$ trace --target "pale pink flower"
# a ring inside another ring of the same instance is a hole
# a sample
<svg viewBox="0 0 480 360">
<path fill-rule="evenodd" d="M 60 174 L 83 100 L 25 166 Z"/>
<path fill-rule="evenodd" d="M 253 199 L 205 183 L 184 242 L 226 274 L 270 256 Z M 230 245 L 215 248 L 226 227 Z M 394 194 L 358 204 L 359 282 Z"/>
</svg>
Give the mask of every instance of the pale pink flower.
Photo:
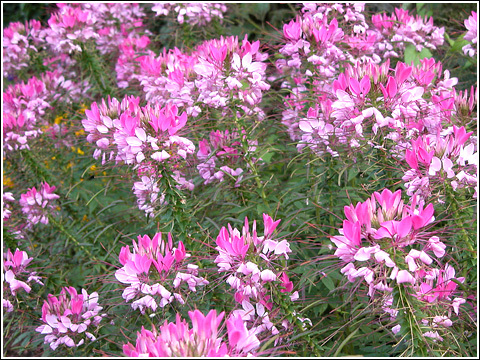
<svg viewBox="0 0 480 360">
<path fill-rule="evenodd" d="M 69 347 L 81 346 L 84 342 L 85 338 L 83 334 L 92 341 L 96 339 L 90 332 L 86 331 L 89 327 L 97 326 L 106 315 L 98 313 L 103 309 L 98 304 L 98 294 L 95 292 L 89 295 L 83 288 L 81 294 L 78 294 L 74 287 L 64 287 L 58 298 L 50 294 L 42 307 L 42 320 L 45 324 L 35 328 L 36 331 L 46 335 L 44 343 L 49 343 L 53 351 L 60 345 L 64 344 Z M 80 339 L 76 344 L 74 339 Z"/>
<path fill-rule="evenodd" d="M 44 224 L 48 224 L 48 215 L 52 213 L 52 209 L 55 209 L 55 205 L 53 201 L 61 197 L 54 193 L 56 187 L 43 182 L 38 192 L 35 187 L 29 189 L 27 193 L 21 194 L 20 205 L 22 206 L 22 210 L 27 216 L 29 227 L 40 222 Z"/>
</svg>

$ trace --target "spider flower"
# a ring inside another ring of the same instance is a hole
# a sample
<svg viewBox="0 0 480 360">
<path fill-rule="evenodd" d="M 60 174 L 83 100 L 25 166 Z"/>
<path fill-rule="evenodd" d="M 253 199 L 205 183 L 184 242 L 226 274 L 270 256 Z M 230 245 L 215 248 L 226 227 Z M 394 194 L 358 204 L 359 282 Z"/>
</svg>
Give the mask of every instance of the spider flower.
<svg viewBox="0 0 480 360">
<path fill-rule="evenodd" d="M 36 328 L 36 331 L 46 335 L 43 343 L 49 343 L 52 350 L 56 350 L 62 343 L 68 347 L 76 347 L 83 344 L 86 337 L 92 341 L 97 340 L 89 330 L 98 325 L 106 314 L 99 314 L 103 308 L 98 305 L 98 294 L 95 292 L 89 295 L 83 288 L 79 295 L 74 287 L 64 287 L 58 297 L 48 294 L 48 299 L 42 307 L 42 316 L 41 320 L 44 324 Z"/>
<path fill-rule="evenodd" d="M 143 296 L 131 304 L 132 308 L 139 309 L 143 314 L 148 307 L 155 312 L 158 307 L 162 308 L 176 300 L 183 304 L 182 290 L 181 286 L 184 282 L 188 287 L 189 291 L 195 292 L 197 286 L 207 285 L 209 282 L 203 278 L 198 276 L 198 267 L 192 264 L 187 264 L 184 260 L 190 256 L 186 251 L 184 244 L 180 241 L 177 248 L 173 247 L 172 235 L 168 233 L 166 242 L 162 237 L 162 233 L 157 233 L 152 239 L 148 235 L 138 236 L 138 242 L 133 241 L 133 253 L 128 245 L 122 248 L 119 255 L 119 261 L 124 266 L 115 272 L 116 279 L 123 284 L 129 285 L 123 291 L 122 297 L 128 302 L 138 296 Z"/>
<path fill-rule="evenodd" d="M 232 315 L 227 321 L 228 344 L 221 339 L 220 328 L 224 313 L 217 314 L 216 310 L 210 310 L 206 316 L 198 310 L 188 312 L 192 324 L 191 329 L 185 320 L 181 319 L 179 314 L 177 314 L 176 322 L 168 323 L 167 321 L 157 330 L 154 325 L 152 331 L 143 328 L 137 334 L 136 347 L 129 343 L 123 346 L 124 354 L 130 357 L 217 357 L 254 355 L 253 351 L 259 346 L 259 342 L 254 333 L 247 330 L 240 316 Z"/>
</svg>

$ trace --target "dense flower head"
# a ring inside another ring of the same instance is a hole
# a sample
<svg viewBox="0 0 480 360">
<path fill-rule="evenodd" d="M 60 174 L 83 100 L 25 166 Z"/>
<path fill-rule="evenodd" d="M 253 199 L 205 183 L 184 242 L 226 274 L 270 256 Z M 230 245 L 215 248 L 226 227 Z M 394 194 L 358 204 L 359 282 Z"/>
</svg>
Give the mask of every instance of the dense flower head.
<svg viewBox="0 0 480 360">
<path fill-rule="evenodd" d="M 91 13 L 95 18 L 94 29 L 99 35 L 96 41 L 96 46 L 101 54 L 115 53 L 120 50 L 120 45 L 126 40 L 139 40 L 144 42 L 148 40 L 149 30 L 145 31 L 142 20 L 146 15 L 138 3 L 93 3 L 86 3 L 80 4 L 82 10 Z M 143 31 L 147 35 L 140 35 Z"/>
<path fill-rule="evenodd" d="M 28 225 L 30 227 L 40 222 L 44 224 L 48 224 L 48 215 L 52 215 L 52 210 L 56 208 L 54 201 L 60 197 L 60 196 L 54 193 L 56 186 L 50 186 L 47 182 L 43 182 L 38 190 L 34 187 L 28 190 L 27 193 L 21 195 L 19 202 L 22 207 L 22 212 L 27 215 Z"/>
<path fill-rule="evenodd" d="M 196 117 L 203 111 L 209 108 L 221 109 L 225 116 L 232 115 L 228 110 L 228 106 L 235 104 L 238 109 L 243 111 L 250 116 L 255 116 L 262 120 L 264 113 L 258 105 L 262 100 L 262 93 L 271 87 L 266 81 L 266 59 L 268 55 L 260 51 L 260 41 L 250 43 L 246 36 L 240 44 L 237 36 L 223 37 L 219 39 L 208 40 L 198 45 L 190 52 L 184 52 L 176 48 L 165 51 L 157 56 L 151 53 L 138 57 L 135 61 L 140 66 L 136 72 L 128 76 L 130 80 L 126 80 L 122 75 L 122 86 L 126 86 L 126 81 L 139 81 L 144 90 L 146 99 L 161 105 L 170 104 L 185 108 L 186 114 Z"/>
<path fill-rule="evenodd" d="M 204 180 L 204 184 L 208 184 L 215 181 L 221 182 L 230 177 L 235 178 L 235 186 L 238 186 L 244 175 L 244 169 L 238 166 L 240 159 L 248 155 L 244 152 L 240 136 L 237 131 L 230 132 L 226 130 L 222 132 L 218 130 L 210 133 L 209 139 L 202 139 L 199 143 L 199 148 L 197 155 L 199 162 L 197 166 L 199 173 Z M 248 146 L 248 153 L 256 151 L 257 140 L 247 140 Z M 242 132 L 243 141 L 247 136 Z M 253 159 L 254 162 L 259 159 Z"/>
<path fill-rule="evenodd" d="M 139 107 L 140 97 L 127 96 L 120 102 L 114 98 L 108 98 L 107 103 L 104 98 L 100 107 L 95 101 L 91 106 L 91 110 L 85 110 L 86 119 L 81 122 L 88 133 L 87 142 L 96 143 L 98 148 L 94 154 L 95 159 L 102 155 L 102 163 L 111 159 L 128 164 L 145 164 L 150 158 L 160 162 L 169 159 L 168 162 L 176 161 L 180 159 L 185 159 L 187 155 L 194 152 L 194 144 L 188 139 L 178 136 L 177 132 L 185 126 L 187 119 L 187 113 L 180 114 L 176 105 L 168 105 L 161 107 L 157 104 L 148 104 L 144 107 Z"/>
<path fill-rule="evenodd" d="M 182 283 L 187 284 L 189 290 L 195 292 L 197 286 L 207 285 L 209 282 L 203 278 L 198 276 L 198 265 L 188 264 L 184 261 L 191 254 L 187 254 L 183 242 L 178 242 L 178 247 L 174 248 L 171 233 L 167 234 L 167 242 L 162 238 L 162 233 L 157 233 L 152 239 L 148 235 L 138 236 L 138 242 L 133 241 L 133 253 L 128 245 L 122 248 L 119 255 L 119 260 L 123 267 L 115 271 L 115 276 L 118 281 L 129 286 L 124 289 L 122 296 L 127 302 L 139 296 L 143 296 L 131 304 L 132 308 L 138 309 L 144 314 L 147 307 L 154 311 L 160 306 L 162 308 L 176 300 L 183 304 L 182 291 L 188 291 L 181 288 Z"/>
<path fill-rule="evenodd" d="M 341 271 L 352 283 L 358 278 L 363 279 L 369 287 L 368 294 L 371 298 L 378 292 L 387 296 L 384 305 L 384 310 L 395 318 L 398 310 L 391 308 L 391 293 L 394 287 L 405 283 L 410 295 L 429 303 L 444 299 L 448 300 L 447 307 L 453 306 L 451 296 L 456 288 L 456 283 L 450 279 L 463 282 L 464 278 L 455 278 L 455 270 L 448 264 L 443 268 L 439 260 L 446 255 L 446 246 L 439 238 L 428 231 L 428 226 L 435 220 L 433 204 L 424 205 L 415 195 L 409 204 L 405 204 L 401 198 L 401 189 L 395 192 L 385 189 L 381 192 L 375 192 L 370 199 L 355 206 L 345 206 L 345 215 L 347 219 L 343 221 L 343 227 L 339 230 L 340 234 L 331 238 L 336 247 L 335 255 L 341 259 L 344 265 Z"/>
<path fill-rule="evenodd" d="M 83 288 L 80 295 L 74 287 L 63 287 L 58 297 L 48 293 L 48 300 L 45 301 L 42 307 L 42 316 L 41 320 L 44 324 L 37 327 L 36 331 L 46 335 L 44 343 L 49 343 L 52 350 L 56 350 L 61 343 L 69 347 L 76 347 L 81 345 L 85 342 L 85 337 L 92 341 L 96 340 L 95 336 L 87 330 L 98 325 L 106 314 L 99 314 L 103 308 L 98 304 L 98 295 L 95 291 L 89 295 Z"/>
<path fill-rule="evenodd" d="M 449 141 L 445 138 L 452 131 L 452 124 L 465 123 L 471 120 L 475 97 L 472 91 L 467 106 L 462 99 L 456 99 L 455 87 L 459 79 L 451 78 L 449 71 L 445 70 L 442 77 L 442 64 L 432 59 L 421 59 L 419 66 L 409 65 L 398 61 L 394 69 L 390 68 L 389 60 L 380 65 L 371 63 L 354 66 L 346 64 L 345 69 L 332 83 L 330 90 L 323 92 L 315 105 L 302 107 L 306 113 L 303 118 L 297 111 L 296 116 L 289 116 L 283 123 L 288 126 L 292 139 L 299 140 L 297 147 L 300 152 L 307 148 L 319 155 L 329 153 L 335 157 L 342 154 L 356 158 L 359 149 L 375 148 L 390 152 L 389 156 L 400 162 L 405 161 L 405 149 L 411 148 L 411 142 L 421 136 L 436 137 L 440 136 L 440 141 Z"/>
<path fill-rule="evenodd" d="M 138 4 L 120 3 L 83 3 L 63 4 L 59 3 L 57 10 L 49 18 L 47 27 L 41 30 L 41 34 L 46 49 L 58 58 L 65 55 L 84 51 L 85 48 L 95 47 L 102 55 L 111 54 L 116 58 L 119 54 L 121 44 L 127 39 L 140 39 L 151 34 L 143 28 L 142 18 L 146 15 Z M 72 61 L 71 57 L 67 56 L 63 61 Z"/>
<path fill-rule="evenodd" d="M 226 283 L 235 291 L 234 298 L 237 303 L 242 305 L 242 309 L 235 310 L 235 314 L 241 316 L 247 323 L 250 330 L 260 333 L 267 330 L 273 335 L 278 334 L 279 330 L 269 318 L 269 314 L 277 303 L 288 302 L 298 299 L 298 292 L 293 290 L 293 285 L 285 271 L 278 270 L 278 266 L 289 258 L 290 244 L 285 240 L 274 240 L 274 233 L 281 220 L 274 221 L 268 214 L 263 214 L 264 231 L 261 237 L 257 233 L 255 220 L 250 232 L 248 218 L 245 218 L 245 222 L 241 232 L 228 224 L 228 228 L 222 227 L 216 240 L 218 255 L 215 260 L 219 272 L 227 274 Z M 288 321 L 282 324 L 286 330 L 290 325 Z"/>
<path fill-rule="evenodd" d="M 147 330 L 143 327 L 137 334 L 136 347 L 129 343 L 123 346 L 124 354 L 130 357 L 205 357 L 248 356 L 255 355 L 254 351 L 260 344 L 255 334 L 247 330 L 240 316 L 231 315 L 226 322 L 228 338 L 228 343 L 221 338 L 220 333 L 224 311 L 218 315 L 216 310 L 210 310 L 206 316 L 198 310 L 188 312 L 192 325 L 191 329 L 186 321 L 181 319 L 179 314 L 177 314 L 176 322 L 168 323 L 166 319 L 157 331 L 154 325 L 152 331 Z"/>
<path fill-rule="evenodd" d="M 62 4 L 58 4 L 59 10 L 51 15 L 48 21 L 49 27 L 45 29 L 45 40 L 52 48 L 52 50 L 58 53 L 71 53 L 74 51 L 82 52 L 81 47 L 74 40 L 85 42 L 90 39 L 98 38 L 98 34 L 93 27 L 96 19 L 90 12 L 84 11 L 79 7 L 61 3 Z"/>
<path fill-rule="evenodd" d="M 478 153 L 476 147 L 476 141 L 471 141 L 472 132 L 467 133 L 464 127 L 456 127 L 455 125 L 434 136 L 432 135 L 424 135 L 411 142 L 411 149 L 406 149 L 405 155 L 405 159 L 410 168 L 403 177 L 408 195 L 417 194 L 423 198 L 429 197 L 437 185 L 444 187 L 447 183 L 456 191 L 461 188 L 471 188 L 474 190 L 473 197 L 476 198 L 478 189 L 477 173 L 478 163 Z"/>
<path fill-rule="evenodd" d="M 4 149 L 11 151 L 19 149 L 30 149 L 28 142 L 31 138 L 37 137 L 43 132 L 42 128 L 48 128 L 52 125 L 49 121 L 49 116 L 53 108 L 53 103 L 60 98 L 69 103 L 87 97 L 86 92 L 89 87 L 88 82 L 78 83 L 67 79 L 57 70 L 44 72 L 39 79 L 34 76 L 28 79 L 28 81 L 14 84 L 9 86 L 3 94 L 3 119 L 2 123 L 3 129 Z"/>
<path fill-rule="evenodd" d="M 13 77 L 21 70 L 25 68 L 28 68 L 32 53 L 38 51 L 38 47 L 43 41 L 41 34 L 41 23 L 37 20 L 33 19 L 24 23 L 16 22 L 11 22 L 3 31 L 3 76 L 8 78 Z"/>
<path fill-rule="evenodd" d="M 147 102 L 146 106 L 140 107 L 140 97 L 126 96 L 121 102 L 114 98 L 103 99 L 101 104 L 93 103 L 90 110 L 85 111 L 86 118 L 82 120 L 82 124 L 87 134 L 87 141 L 97 146 L 93 154 L 94 159 L 102 158 L 102 164 L 112 160 L 131 166 L 138 176 L 138 180 L 134 182 L 132 190 L 137 197 L 138 207 L 145 212 L 147 216 L 154 216 L 154 211 L 157 206 L 165 205 L 163 189 L 158 182 L 162 177 L 161 170 L 167 169 L 179 189 L 193 189 L 193 182 L 183 177 L 183 169 L 187 157 L 195 152 L 195 145 L 188 139 L 180 135 L 180 131 L 185 127 L 188 115 L 184 112 L 180 113 L 176 105 L 168 104 L 162 107 L 157 103 Z"/>
<path fill-rule="evenodd" d="M 223 13 L 227 12 L 227 7 L 225 4 L 205 3 L 155 3 L 151 9 L 156 13 L 156 16 L 163 15 L 167 15 L 171 12 L 175 13 L 177 17 L 177 21 L 181 24 L 185 22 L 192 25 L 196 25 L 200 26 L 205 25 L 210 22 L 215 18 L 221 21 L 223 18 Z"/>
</svg>

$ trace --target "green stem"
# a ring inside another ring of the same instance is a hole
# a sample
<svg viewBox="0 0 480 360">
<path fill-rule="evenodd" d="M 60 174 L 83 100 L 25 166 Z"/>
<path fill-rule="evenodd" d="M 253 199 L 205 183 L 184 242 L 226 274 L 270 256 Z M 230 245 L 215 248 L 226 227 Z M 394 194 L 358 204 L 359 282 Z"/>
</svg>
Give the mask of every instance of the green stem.
<svg viewBox="0 0 480 360">
<path fill-rule="evenodd" d="M 56 183 L 51 174 L 32 153 L 30 150 L 24 149 L 20 151 L 21 156 L 32 172 L 43 180 L 51 185 Z"/>
<path fill-rule="evenodd" d="M 93 255 L 86 247 L 79 243 L 77 239 L 66 230 L 63 225 L 56 220 L 53 216 L 49 215 L 48 214 L 49 222 L 51 223 L 61 232 L 66 236 L 68 240 L 70 240 L 78 247 L 85 251 L 91 259 L 96 261 L 100 264 L 101 268 L 105 271 L 107 271 L 107 270 L 104 264 L 102 264 L 100 260 L 94 256 Z"/>
<path fill-rule="evenodd" d="M 87 49 L 84 43 L 80 43 L 81 51 L 81 60 L 82 58 L 81 64 L 83 64 L 85 69 L 92 74 L 97 84 L 100 88 L 103 95 L 112 95 L 113 91 L 108 81 L 102 74 L 106 72 L 102 70 L 102 66 L 99 62 L 98 56 L 94 53 Z"/>
<path fill-rule="evenodd" d="M 407 356 L 420 356 L 424 357 L 428 355 L 424 335 L 417 318 L 421 315 L 416 314 L 411 300 L 414 300 L 407 294 L 403 285 L 399 284 L 396 287 L 397 291 L 394 296 L 397 297 L 396 306 L 398 310 L 397 318 L 402 329 L 407 329 L 408 332 L 404 335 L 404 339 L 409 346 L 405 351 L 406 353 L 410 347 L 411 350 L 411 354 Z"/>
<path fill-rule="evenodd" d="M 255 179 L 256 184 L 265 205 L 268 210 L 270 210 L 270 207 L 268 203 L 266 194 L 262 185 L 259 173 L 258 173 L 256 165 L 251 161 L 251 157 L 248 150 L 249 145 L 248 144 L 248 139 L 242 135 L 242 124 L 239 123 L 239 120 L 234 111 L 234 118 L 235 122 L 240 138 L 245 156 L 245 159 L 250 168 Z"/>
</svg>

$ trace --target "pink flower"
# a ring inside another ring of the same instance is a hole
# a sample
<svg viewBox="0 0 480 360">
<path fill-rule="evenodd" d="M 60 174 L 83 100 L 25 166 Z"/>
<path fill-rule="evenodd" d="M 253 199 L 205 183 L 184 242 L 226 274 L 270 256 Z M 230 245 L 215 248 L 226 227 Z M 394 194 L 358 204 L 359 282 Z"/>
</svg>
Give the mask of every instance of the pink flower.
<svg viewBox="0 0 480 360">
<path fill-rule="evenodd" d="M 20 205 L 22 206 L 22 210 L 27 216 L 29 227 L 40 222 L 44 224 L 48 224 L 48 216 L 55 207 L 54 203 L 51 202 L 61 197 L 58 195 L 54 194 L 56 187 L 44 182 L 42 183 L 39 191 L 34 187 L 28 190 L 26 194 L 21 194 Z"/>
<path fill-rule="evenodd" d="M 244 322 L 240 315 L 231 315 L 227 321 L 227 327 L 230 349 L 234 349 L 234 353 L 238 354 L 245 353 L 249 353 L 260 345 L 260 343 L 258 339 L 252 331 L 248 331 Z"/>
<path fill-rule="evenodd" d="M 191 329 L 186 321 L 181 319 L 178 313 L 176 323 L 165 323 L 159 327 L 158 332 L 154 326 L 152 331 L 148 331 L 143 327 L 137 334 L 136 347 L 129 343 L 123 346 L 124 354 L 130 357 L 170 357 L 174 356 L 189 357 L 216 357 L 248 355 L 260 344 L 255 335 L 247 330 L 241 316 L 231 316 L 227 322 L 227 328 L 229 344 L 224 343 L 219 335 L 219 330 L 224 313 L 217 315 L 216 311 L 212 310 L 205 316 L 199 310 L 188 312 L 192 325 Z"/>
<path fill-rule="evenodd" d="M 434 254 L 439 258 L 444 256 L 445 254 L 446 245 L 442 242 L 441 242 L 437 236 L 433 236 L 429 238 L 428 243 L 429 248 L 433 250 Z"/>
<path fill-rule="evenodd" d="M 294 20 L 291 20 L 288 24 L 284 24 L 283 27 L 283 32 L 284 36 L 287 40 L 291 40 L 295 41 L 299 39 L 302 33 L 301 27 L 299 23 Z"/>
<path fill-rule="evenodd" d="M 7 249 L 6 258 L 4 262 L 4 266 L 5 274 L 4 272 L 5 281 L 9 284 L 12 295 L 16 296 L 17 290 L 23 289 L 29 294 L 32 288 L 28 285 L 32 280 L 43 286 L 44 285 L 40 279 L 40 276 L 35 275 L 38 273 L 26 270 L 26 268 L 33 259 L 28 257 L 27 253 L 25 251 L 21 251 L 17 248 L 13 255 L 10 249 Z"/>
<path fill-rule="evenodd" d="M 415 284 L 416 280 L 407 270 L 399 270 L 396 276 L 397 283 L 406 283 Z"/>
<path fill-rule="evenodd" d="M 45 343 L 49 343 L 53 351 L 61 344 L 65 344 L 69 347 L 79 346 L 84 343 L 84 337 L 79 335 L 84 333 L 86 337 L 93 341 L 95 338 L 90 332 L 86 331 L 89 326 L 95 326 L 99 324 L 102 319 L 106 314 L 98 315 L 102 308 L 98 304 L 98 294 L 95 292 L 89 295 L 85 290 L 82 290 L 82 294 L 78 294 L 74 287 L 64 287 L 58 298 L 50 294 L 42 307 L 42 320 L 45 324 L 34 329 L 42 334 L 47 334 L 45 338 Z M 74 339 L 82 338 L 75 344 Z"/>
<path fill-rule="evenodd" d="M 178 242 L 178 248 L 174 248 L 171 234 L 167 233 L 167 239 L 162 239 L 162 233 L 157 233 L 152 239 L 148 235 L 138 236 L 137 241 L 133 241 L 133 253 L 128 245 L 122 248 L 119 255 L 119 261 L 123 266 L 115 272 L 116 279 L 127 286 L 121 295 L 127 303 L 141 294 L 146 295 L 136 300 L 131 304 L 132 308 L 138 309 L 144 314 L 146 307 L 156 311 L 158 305 L 162 308 L 171 303 L 176 299 L 182 303 L 184 301 L 181 295 L 172 291 L 179 291 L 182 283 L 186 283 L 190 291 L 196 291 L 196 287 L 206 285 L 210 282 L 198 276 L 198 267 L 192 264 L 185 264 L 184 260 L 189 257 L 182 242 Z"/>
</svg>

